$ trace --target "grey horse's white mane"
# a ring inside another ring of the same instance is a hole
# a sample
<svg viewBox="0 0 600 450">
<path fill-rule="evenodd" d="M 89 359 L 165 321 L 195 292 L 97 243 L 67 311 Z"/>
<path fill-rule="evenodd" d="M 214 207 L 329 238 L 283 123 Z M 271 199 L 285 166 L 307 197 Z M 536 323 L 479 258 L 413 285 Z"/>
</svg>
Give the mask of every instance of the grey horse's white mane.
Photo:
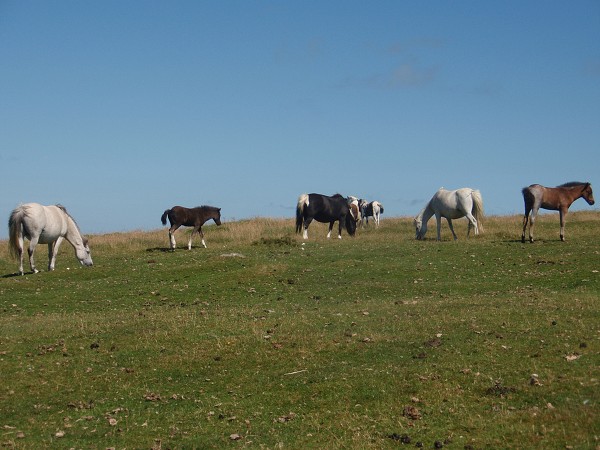
<svg viewBox="0 0 600 450">
<path fill-rule="evenodd" d="M 62 211 L 72 220 L 76 227 L 85 244 L 86 244 L 87 240 L 83 235 L 79 226 L 76 221 L 70 214 L 67 210 L 65 206 L 61 204 L 56 204 L 55 206 L 57 207 Z"/>
</svg>

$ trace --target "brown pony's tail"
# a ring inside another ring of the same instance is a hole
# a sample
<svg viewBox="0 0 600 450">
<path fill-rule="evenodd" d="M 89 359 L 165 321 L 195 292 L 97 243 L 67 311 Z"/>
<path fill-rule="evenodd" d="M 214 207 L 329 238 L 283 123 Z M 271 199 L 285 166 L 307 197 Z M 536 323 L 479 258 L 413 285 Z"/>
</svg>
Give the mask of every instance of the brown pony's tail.
<svg viewBox="0 0 600 450">
<path fill-rule="evenodd" d="M 478 230 L 481 233 L 483 233 L 483 223 L 484 213 L 483 200 L 481 194 L 479 190 L 474 190 L 472 193 L 473 204 L 472 213 L 475 218 L 477 222 Z"/>
<path fill-rule="evenodd" d="M 172 209 L 168 209 L 166 210 L 165 210 L 161 217 L 161 221 L 163 225 L 166 225 L 167 220 L 166 220 L 168 215 L 171 210 Z"/>
<path fill-rule="evenodd" d="M 9 230 L 9 248 L 10 254 L 15 258 L 19 253 L 20 248 L 19 243 L 22 231 L 23 211 L 21 207 L 14 209 L 10 216 L 8 224 Z"/>
</svg>

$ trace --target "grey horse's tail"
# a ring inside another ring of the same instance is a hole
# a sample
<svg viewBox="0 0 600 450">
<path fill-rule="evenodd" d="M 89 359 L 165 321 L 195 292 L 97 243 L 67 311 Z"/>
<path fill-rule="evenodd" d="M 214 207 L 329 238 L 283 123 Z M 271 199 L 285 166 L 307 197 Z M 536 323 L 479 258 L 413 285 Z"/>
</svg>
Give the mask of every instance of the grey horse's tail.
<svg viewBox="0 0 600 450">
<path fill-rule="evenodd" d="M 19 244 L 22 233 L 22 225 L 24 212 L 22 208 L 19 207 L 13 210 L 9 218 L 8 226 L 9 228 L 9 247 L 10 253 L 14 258 L 18 255 L 21 249 Z"/>
<path fill-rule="evenodd" d="M 168 215 L 171 210 L 172 209 L 168 209 L 166 210 L 165 210 L 161 217 L 161 221 L 163 225 L 166 225 L 167 220 L 166 220 Z"/>
<path fill-rule="evenodd" d="M 481 233 L 483 232 L 483 223 L 484 213 L 483 200 L 481 194 L 479 190 L 474 190 L 472 193 L 473 204 L 472 213 L 475 218 L 477 222 L 478 231 Z"/>
</svg>

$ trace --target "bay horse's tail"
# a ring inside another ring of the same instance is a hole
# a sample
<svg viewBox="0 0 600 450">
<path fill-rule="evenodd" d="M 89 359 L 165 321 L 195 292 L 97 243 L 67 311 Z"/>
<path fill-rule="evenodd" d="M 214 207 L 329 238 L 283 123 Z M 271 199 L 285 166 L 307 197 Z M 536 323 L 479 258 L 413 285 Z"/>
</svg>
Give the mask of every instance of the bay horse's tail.
<svg viewBox="0 0 600 450">
<path fill-rule="evenodd" d="M 22 206 L 13 210 L 9 218 L 8 226 L 9 228 L 9 249 L 10 253 L 13 257 L 17 257 L 22 251 L 21 245 L 22 237 L 22 225 L 24 213 Z"/>
<path fill-rule="evenodd" d="M 166 225 L 168 215 L 171 210 L 172 209 L 168 209 L 166 210 L 165 210 L 161 217 L 161 221 L 163 225 Z"/>
<path fill-rule="evenodd" d="M 304 208 L 309 205 L 309 194 L 301 194 L 298 199 L 296 211 L 296 233 L 300 233 L 302 231 L 303 217 Z"/>
<path fill-rule="evenodd" d="M 477 222 L 478 231 L 483 234 L 483 223 L 484 213 L 483 200 L 481 194 L 479 190 L 473 190 L 472 193 L 473 204 L 472 213 L 475 218 Z"/>
</svg>

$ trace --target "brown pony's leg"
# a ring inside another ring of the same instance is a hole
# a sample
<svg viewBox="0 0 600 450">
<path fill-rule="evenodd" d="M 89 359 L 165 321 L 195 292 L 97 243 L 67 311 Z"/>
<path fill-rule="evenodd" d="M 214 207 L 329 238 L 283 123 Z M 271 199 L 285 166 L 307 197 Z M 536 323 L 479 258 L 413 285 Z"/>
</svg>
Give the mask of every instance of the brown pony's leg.
<svg viewBox="0 0 600 450">
<path fill-rule="evenodd" d="M 192 241 L 194 234 L 199 232 L 200 227 L 195 225 L 191 232 L 188 243 L 188 250 L 191 250 L 192 246 Z"/>
<path fill-rule="evenodd" d="M 529 211 L 526 211 L 524 216 L 523 219 L 523 224 L 522 239 L 522 243 L 525 243 L 525 238 L 529 215 Z"/>
<path fill-rule="evenodd" d="M 531 187 L 522 189 L 524 201 L 524 206 L 525 210 L 523 220 L 522 243 L 525 243 L 525 238 L 528 221 L 530 222 L 530 240 L 532 243 L 531 231 L 531 227 L 533 223 L 533 214 L 531 214 L 531 221 L 530 219 L 530 215 L 534 206 L 535 198 L 531 191 Z"/>
<path fill-rule="evenodd" d="M 169 230 L 169 238 L 170 248 L 171 250 L 175 250 L 176 246 L 176 243 L 174 235 L 175 231 L 179 228 L 179 225 L 172 225 Z"/>
<path fill-rule="evenodd" d="M 198 232 L 201 238 L 202 246 L 203 244 L 204 248 L 207 248 L 204 238 L 203 232 L 201 227 L 199 227 Z"/>
<path fill-rule="evenodd" d="M 525 239 L 527 226 L 530 216 L 532 212 L 532 205 L 528 203 L 526 196 L 525 198 L 525 211 L 523 219 L 522 244 L 523 243 L 525 243 Z M 530 241 L 531 239 L 531 227 L 533 223 L 533 216 L 531 216 L 530 227 Z"/>
<path fill-rule="evenodd" d="M 534 228 L 537 217 L 539 211 L 539 207 L 534 206 L 531 212 L 529 220 L 529 239 L 530 243 L 534 243 Z"/>
<path fill-rule="evenodd" d="M 565 239 L 564 234 L 566 217 L 568 210 L 569 209 L 561 208 L 559 212 L 560 220 L 560 238 L 564 243 Z"/>
</svg>

